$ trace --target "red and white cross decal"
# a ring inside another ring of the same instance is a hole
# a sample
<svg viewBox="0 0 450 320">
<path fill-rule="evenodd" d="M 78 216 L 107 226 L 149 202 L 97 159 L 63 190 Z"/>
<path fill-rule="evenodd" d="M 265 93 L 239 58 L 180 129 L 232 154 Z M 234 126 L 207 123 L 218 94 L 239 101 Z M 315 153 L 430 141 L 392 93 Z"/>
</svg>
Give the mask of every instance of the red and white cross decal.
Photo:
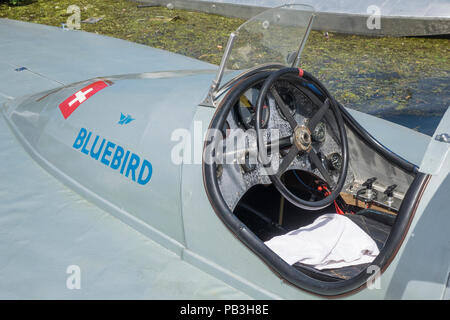
<svg viewBox="0 0 450 320">
<path fill-rule="evenodd" d="M 102 81 L 97 81 L 85 87 L 68 98 L 63 102 L 59 106 L 59 107 L 64 118 L 66 119 L 84 102 L 96 93 L 108 86 L 106 82 Z"/>
</svg>

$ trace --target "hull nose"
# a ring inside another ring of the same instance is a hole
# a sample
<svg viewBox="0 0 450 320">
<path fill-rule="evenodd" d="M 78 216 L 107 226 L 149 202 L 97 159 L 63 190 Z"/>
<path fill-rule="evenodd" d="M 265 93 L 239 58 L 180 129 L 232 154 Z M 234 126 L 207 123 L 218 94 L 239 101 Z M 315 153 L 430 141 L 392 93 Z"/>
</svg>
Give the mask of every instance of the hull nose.
<svg viewBox="0 0 450 320">
<path fill-rule="evenodd" d="M 213 75 L 212 73 L 182 77 L 168 78 L 134 77 L 94 79 L 73 84 L 8 102 L 2 109 L 9 125 L 35 159 L 52 174 L 102 207 L 106 206 L 116 213 L 130 217 L 134 221 L 175 243 L 184 243 L 181 210 L 181 172 L 179 164 L 172 161 L 170 152 L 177 142 L 171 140 L 172 133 L 179 128 L 190 130 L 198 104 L 204 96 Z"/>
</svg>

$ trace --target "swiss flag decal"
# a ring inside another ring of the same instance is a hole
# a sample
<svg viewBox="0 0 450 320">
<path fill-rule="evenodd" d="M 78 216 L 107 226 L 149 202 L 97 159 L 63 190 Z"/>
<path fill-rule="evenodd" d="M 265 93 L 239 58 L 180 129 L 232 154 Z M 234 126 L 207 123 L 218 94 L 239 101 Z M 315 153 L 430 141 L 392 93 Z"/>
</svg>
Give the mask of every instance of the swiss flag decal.
<svg viewBox="0 0 450 320">
<path fill-rule="evenodd" d="M 59 107 L 64 118 L 66 119 L 84 102 L 96 93 L 108 86 L 107 82 L 101 81 L 97 81 L 85 87 L 74 94 L 68 98 L 63 102 L 59 106 Z"/>
</svg>

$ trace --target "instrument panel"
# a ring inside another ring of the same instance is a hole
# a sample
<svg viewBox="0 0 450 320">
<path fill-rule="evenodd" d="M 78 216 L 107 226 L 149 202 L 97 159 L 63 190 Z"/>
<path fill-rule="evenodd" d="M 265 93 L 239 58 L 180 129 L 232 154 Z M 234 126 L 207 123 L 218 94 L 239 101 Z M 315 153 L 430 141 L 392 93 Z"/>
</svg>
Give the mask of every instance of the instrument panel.
<svg viewBox="0 0 450 320">
<path fill-rule="evenodd" d="M 411 183 L 412 177 L 395 168 L 371 149 L 363 144 L 350 129 L 346 128 L 349 138 L 350 159 L 348 172 L 342 195 L 349 202 L 362 208 L 373 206 L 381 207 L 389 212 L 394 213 L 398 211 L 407 186 Z M 248 160 L 252 150 L 256 151 L 256 137 L 250 133 L 255 127 L 257 101 L 262 84 L 257 84 L 244 92 L 227 117 L 223 130 L 223 137 L 227 140 L 230 130 L 239 129 L 249 133 L 247 139 L 246 148 L 238 157 L 246 159 L 243 163 L 223 164 L 218 167 L 218 178 L 224 198 L 232 211 L 243 195 L 252 187 L 259 184 L 269 185 L 271 182 L 267 175 L 261 174 L 262 168 L 260 164 L 251 164 Z M 326 114 L 323 120 L 311 134 L 313 147 L 322 150 L 319 154 L 320 160 L 329 171 L 332 178 L 337 180 L 342 164 L 336 125 L 331 115 Z M 293 84 L 286 80 L 281 80 L 275 84 L 277 91 L 297 121 L 306 123 L 317 111 L 321 102 L 316 96 L 311 96 L 310 89 Z M 261 128 L 279 128 L 281 138 L 290 136 L 292 132 L 283 114 L 278 108 L 273 96 L 269 91 L 265 103 L 267 107 L 263 109 Z M 312 171 L 319 178 L 323 178 L 318 170 L 310 166 L 304 157 L 299 155 L 288 170 L 299 170 Z M 380 196 L 366 195 L 363 190 L 367 189 L 366 180 L 376 177 L 376 173 L 388 170 L 392 173 L 391 177 L 381 176 L 373 185 L 373 189 L 379 189 Z M 288 152 L 280 145 L 280 159 Z M 368 159 L 376 159 L 377 165 L 371 166 Z"/>
<path fill-rule="evenodd" d="M 242 195 L 253 186 L 259 184 L 269 185 L 271 182 L 267 175 L 262 174 L 262 168 L 259 163 L 253 164 L 248 163 L 248 155 L 257 150 L 256 143 L 256 136 L 253 129 L 256 116 L 256 106 L 261 86 L 258 84 L 246 90 L 236 103 L 228 116 L 222 130 L 224 138 L 229 139 L 229 130 L 240 129 L 246 132 L 248 141 L 245 150 L 236 157 L 246 159 L 239 164 L 224 164 L 219 166 L 219 185 L 223 186 L 222 190 L 224 199 L 232 210 Z M 338 140 L 336 126 L 331 115 L 324 117 L 311 135 L 313 148 L 322 150 L 319 155 L 323 164 L 329 169 L 331 177 L 337 181 L 342 162 Z M 308 89 L 293 84 L 286 80 L 281 80 L 275 84 L 278 93 L 286 103 L 291 113 L 299 123 L 306 123 L 317 111 L 322 103 L 317 97 L 312 97 Z M 275 101 L 273 96 L 269 91 L 265 103 L 267 107 L 263 109 L 262 128 L 278 129 L 281 140 L 289 138 L 292 134 L 292 130 Z M 293 162 L 288 170 L 298 170 L 313 171 L 321 179 L 323 178 L 317 169 L 312 168 L 306 156 L 299 155 Z M 285 144 L 280 144 L 280 160 L 286 155 L 291 144 L 288 140 Z M 347 179 L 348 186 L 352 183 L 352 175 L 350 172 Z"/>
<path fill-rule="evenodd" d="M 306 118 L 310 118 L 315 110 L 313 103 L 304 93 L 304 89 L 298 87 L 285 80 L 281 80 L 275 85 L 278 92 L 289 108 L 292 115 L 298 114 Z M 244 129 L 254 128 L 254 123 L 256 115 L 256 106 L 257 100 L 260 90 L 260 85 L 258 85 L 246 91 L 236 103 L 233 110 L 234 120 Z M 279 109 L 274 100 L 274 97 L 269 93 L 264 106 L 261 126 L 266 129 L 270 118 L 270 110 L 277 110 L 278 115 L 282 120 L 286 121 L 285 117 Z"/>
</svg>

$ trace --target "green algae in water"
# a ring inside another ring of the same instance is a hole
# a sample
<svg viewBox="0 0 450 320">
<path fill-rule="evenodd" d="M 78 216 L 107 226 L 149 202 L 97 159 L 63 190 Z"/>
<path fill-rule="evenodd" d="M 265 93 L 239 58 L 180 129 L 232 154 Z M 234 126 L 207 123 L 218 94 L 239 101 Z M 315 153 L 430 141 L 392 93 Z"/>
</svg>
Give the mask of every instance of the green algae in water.
<svg viewBox="0 0 450 320">
<path fill-rule="evenodd" d="M 329 33 L 327 38 L 322 32 L 314 31 L 310 35 L 302 59 L 302 68 L 311 72 L 327 85 L 338 101 L 349 107 L 386 118 L 394 118 L 400 115 L 441 117 L 450 103 L 450 44 L 449 39 L 423 38 L 370 37 Z M 164 7 L 137 8 L 137 2 L 121 0 L 37 0 L 30 4 L 23 6 L 9 6 L 5 3 L 0 4 L 0 17 L 56 26 L 66 22 L 68 16 L 67 7 L 74 4 L 81 8 L 81 21 L 90 17 L 103 18 L 97 24 L 81 24 L 82 30 L 110 36 L 174 52 L 218 65 L 230 33 L 238 28 L 245 20 L 203 13 L 180 10 L 170 10 Z"/>
</svg>

